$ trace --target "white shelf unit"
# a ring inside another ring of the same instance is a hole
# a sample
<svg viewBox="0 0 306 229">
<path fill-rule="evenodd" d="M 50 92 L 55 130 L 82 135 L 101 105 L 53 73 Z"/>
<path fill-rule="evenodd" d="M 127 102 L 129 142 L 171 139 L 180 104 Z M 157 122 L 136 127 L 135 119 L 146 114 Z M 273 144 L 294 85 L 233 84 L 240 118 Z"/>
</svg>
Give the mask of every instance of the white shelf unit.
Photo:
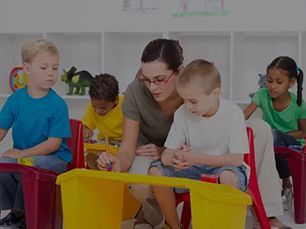
<svg viewBox="0 0 306 229">
<path fill-rule="evenodd" d="M 267 65 L 271 63 L 277 56 L 286 55 L 292 57 L 298 63 L 303 62 L 299 57 L 299 32 L 235 32 L 232 37 L 233 48 L 232 59 L 232 74 L 230 100 L 236 101 L 247 102 L 249 93 L 254 92 L 258 89 L 258 73 L 265 73 Z"/>
<path fill-rule="evenodd" d="M 210 61 L 214 63 L 219 70 L 222 80 L 222 95 L 225 99 L 230 97 L 230 76 L 231 52 L 231 32 L 192 32 L 184 33 L 174 32 L 169 34 L 169 38 L 178 40 L 183 48 L 184 60 L 185 65 L 191 61 L 198 58 L 203 58 Z"/>
<path fill-rule="evenodd" d="M 115 76 L 116 76 L 119 82 L 120 91 L 124 92 L 129 83 L 135 78 L 136 74 L 140 67 L 141 61 L 141 55 L 144 48 L 147 43 L 152 40 L 158 38 L 163 37 L 163 32 L 105 32 L 103 38 L 103 68 L 102 72 L 113 74 Z"/>
<path fill-rule="evenodd" d="M 306 45 L 306 32 L 304 31 L 299 33 L 299 59 L 300 57 L 299 66 L 303 70 L 304 74 L 304 86 L 305 90 L 304 94 L 306 95 L 306 77 Z M 303 96 L 305 100 L 306 96 Z"/>
<path fill-rule="evenodd" d="M 9 75 L 12 68 L 16 66 L 21 66 L 22 61 L 21 60 L 21 53 L 20 55 L 21 48 L 24 42 L 31 39 L 38 39 L 43 37 L 43 33 L 0 33 L 0 77 L 1 81 L 0 86 L 0 94 L 4 97 L 9 94 L 11 94 L 11 90 L 9 86 Z"/>
<path fill-rule="evenodd" d="M 257 91 L 258 85 L 258 73 L 265 73 L 267 65 L 276 57 L 280 55 L 288 55 L 295 59 L 301 68 L 306 72 L 306 31 L 272 32 L 222 31 L 218 32 L 200 31 L 196 32 L 174 31 L 167 32 L 163 31 L 147 32 L 136 31 L 132 32 L 100 31 L 96 32 L 45 32 L 23 33 L 0 33 L 0 75 L 1 79 L 0 90 L 0 103 L 1 107 L 11 92 L 8 82 L 8 77 L 12 67 L 21 65 L 20 50 L 23 43 L 29 39 L 47 38 L 56 44 L 60 51 L 60 57 L 59 80 L 54 88 L 66 101 L 69 107 L 70 118 L 81 118 L 89 101 L 89 96 L 66 96 L 68 86 L 60 80 L 63 68 L 67 70 L 73 65 L 79 70 L 87 70 L 93 75 L 101 73 L 109 73 L 115 75 L 119 82 L 121 93 L 125 91 L 128 84 L 133 80 L 140 65 L 142 51 L 148 42 L 158 37 L 177 39 L 182 46 L 186 64 L 196 58 L 204 58 L 215 63 L 220 71 L 222 82 L 222 96 L 237 103 L 242 107 L 250 102 L 249 93 Z M 12 142 L 8 140 L 0 144 L 0 153 Z M 302 96 L 306 99 L 306 90 Z"/>
<path fill-rule="evenodd" d="M 68 70 L 73 66 L 77 68 L 77 71 L 86 70 L 92 74 L 93 76 L 97 74 L 101 73 L 102 69 L 102 42 L 101 44 L 102 35 L 99 31 L 98 33 L 46 33 L 46 38 L 55 44 L 59 49 L 60 55 L 59 78 L 54 88 L 60 95 L 65 95 L 68 89 L 68 85 L 61 81 L 60 77 L 63 72 L 63 69 Z"/>
<path fill-rule="evenodd" d="M 0 98 L 6 98 L 11 93 L 8 84 L 8 76 L 12 67 L 21 65 L 20 54 L 21 45 L 27 40 L 45 37 L 55 43 L 59 49 L 61 59 L 60 64 L 59 77 L 64 69 L 68 70 L 71 66 L 75 66 L 78 70 L 87 70 L 93 75 L 101 73 L 109 73 L 114 75 L 118 78 L 121 92 L 125 90 L 127 86 L 133 79 L 140 66 L 141 53 L 147 43 L 153 39 L 160 37 L 178 39 L 182 46 L 186 64 L 196 58 L 204 58 L 215 63 L 220 71 L 222 80 L 222 96 L 238 103 L 246 103 L 250 100 L 248 94 L 257 90 L 258 73 L 264 73 L 268 64 L 276 57 L 280 55 L 287 55 L 293 57 L 302 69 L 306 70 L 306 32 L 302 31 L 282 32 L 235 32 L 231 31 L 217 32 L 114 32 L 73 32 L 21 33 L 0 33 L 0 72 L 2 82 L 0 88 Z M 54 90 L 66 98 L 78 100 L 85 98 L 76 96 L 66 97 L 67 85 L 59 78 Z"/>
</svg>

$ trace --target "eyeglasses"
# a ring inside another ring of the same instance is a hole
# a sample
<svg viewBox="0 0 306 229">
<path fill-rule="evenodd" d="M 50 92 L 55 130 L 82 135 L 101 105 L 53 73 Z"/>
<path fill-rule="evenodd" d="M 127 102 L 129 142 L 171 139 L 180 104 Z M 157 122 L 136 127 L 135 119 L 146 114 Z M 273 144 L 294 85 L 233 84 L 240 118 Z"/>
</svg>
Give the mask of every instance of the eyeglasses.
<svg viewBox="0 0 306 229">
<path fill-rule="evenodd" d="M 144 83 L 147 87 L 151 86 L 152 83 L 158 87 L 164 86 L 168 83 L 170 78 L 175 72 L 174 71 L 168 76 L 160 76 L 155 79 L 151 80 L 147 78 L 142 75 L 140 78 L 140 81 Z"/>
</svg>

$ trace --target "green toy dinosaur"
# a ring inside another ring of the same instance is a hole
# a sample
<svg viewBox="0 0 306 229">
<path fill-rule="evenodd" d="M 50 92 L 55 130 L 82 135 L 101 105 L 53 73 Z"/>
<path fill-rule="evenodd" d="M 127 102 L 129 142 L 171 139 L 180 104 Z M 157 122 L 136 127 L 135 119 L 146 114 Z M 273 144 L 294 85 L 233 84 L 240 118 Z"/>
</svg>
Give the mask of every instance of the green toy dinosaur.
<svg viewBox="0 0 306 229">
<path fill-rule="evenodd" d="M 90 86 L 91 83 L 94 78 L 89 72 L 84 70 L 82 71 L 77 72 L 77 70 L 74 66 L 70 68 L 71 69 L 67 72 L 64 68 L 63 73 L 61 76 L 61 80 L 67 83 L 69 87 L 69 92 L 68 90 L 67 95 L 73 95 L 71 94 L 78 95 L 85 95 L 85 88 Z"/>
</svg>

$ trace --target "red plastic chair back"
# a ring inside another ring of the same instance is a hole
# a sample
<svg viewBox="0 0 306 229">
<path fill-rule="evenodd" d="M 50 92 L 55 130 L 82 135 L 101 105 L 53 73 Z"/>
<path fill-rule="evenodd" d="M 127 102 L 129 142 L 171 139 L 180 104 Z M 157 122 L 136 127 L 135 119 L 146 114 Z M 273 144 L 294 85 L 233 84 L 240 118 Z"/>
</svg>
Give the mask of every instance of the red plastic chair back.
<svg viewBox="0 0 306 229">
<path fill-rule="evenodd" d="M 270 229 L 271 227 L 269 223 L 269 221 L 265 211 L 260 192 L 257 179 L 256 169 L 255 156 L 254 141 L 253 132 L 251 128 L 247 126 L 247 133 L 249 145 L 249 150 L 250 150 L 249 154 L 244 154 L 244 162 L 248 164 L 250 168 L 250 175 L 247 193 L 251 196 L 252 200 L 252 206 L 255 214 L 260 225 L 262 229 Z"/>
<path fill-rule="evenodd" d="M 84 154 L 83 137 L 83 125 L 81 121 L 73 119 L 70 119 L 71 137 L 72 138 L 67 139 L 67 144 L 70 149 L 71 149 L 72 155 L 72 161 L 68 167 L 68 171 L 69 170 L 76 168 L 84 168 L 85 166 Z"/>
</svg>

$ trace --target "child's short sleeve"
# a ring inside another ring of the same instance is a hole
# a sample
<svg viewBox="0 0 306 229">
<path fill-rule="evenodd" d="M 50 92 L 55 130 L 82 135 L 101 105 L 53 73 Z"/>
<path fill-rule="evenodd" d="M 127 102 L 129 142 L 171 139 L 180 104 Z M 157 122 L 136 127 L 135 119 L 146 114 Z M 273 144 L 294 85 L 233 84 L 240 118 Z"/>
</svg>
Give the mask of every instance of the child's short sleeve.
<svg viewBox="0 0 306 229">
<path fill-rule="evenodd" d="M 262 91 L 260 88 L 259 91 L 258 89 L 252 99 L 253 104 L 254 103 L 259 107 L 261 107 L 262 95 Z"/>
<path fill-rule="evenodd" d="M 87 107 L 84 115 L 82 119 L 83 125 L 84 125 L 89 128 L 89 129 L 93 131 L 94 129 L 95 131 L 96 126 L 93 121 L 94 111 L 90 102 Z"/>
<path fill-rule="evenodd" d="M 298 119 L 306 119 L 306 104 L 303 100 L 302 103 L 300 107 L 298 115 Z"/>
<path fill-rule="evenodd" d="M 186 132 L 187 134 L 186 127 L 186 122 L 184 119 L 184 115 L 183 113 L 184 111 L 181 106 L 175 113 L 173 122 L 164 146 L 171 149 L 175 149 L 179 147 L 184 144 L 189 144 L 185 141 L 187 141 Z"/>
<path fill-rule="evenodd" d="M 49 137 L 62 138 L 68 138 L 71 136 L 70 125 L 69 121 L 68 108 L 64 100 L 61 100 L 58 105 L 57 109 L 55 110 L 54 115 L 51 120 L 50 128 L 49 133 Z"/>
<path fill-rule="evenodd" d="M 7 129 L 11 128 L 12 125 L 14 121 L 16 114 L 17 111 L 16 108 L 15 96 L 10 96 L 7 100 L 2 109 L 0 113 L 0 128 L 3 129 Z"/>
</svg>

